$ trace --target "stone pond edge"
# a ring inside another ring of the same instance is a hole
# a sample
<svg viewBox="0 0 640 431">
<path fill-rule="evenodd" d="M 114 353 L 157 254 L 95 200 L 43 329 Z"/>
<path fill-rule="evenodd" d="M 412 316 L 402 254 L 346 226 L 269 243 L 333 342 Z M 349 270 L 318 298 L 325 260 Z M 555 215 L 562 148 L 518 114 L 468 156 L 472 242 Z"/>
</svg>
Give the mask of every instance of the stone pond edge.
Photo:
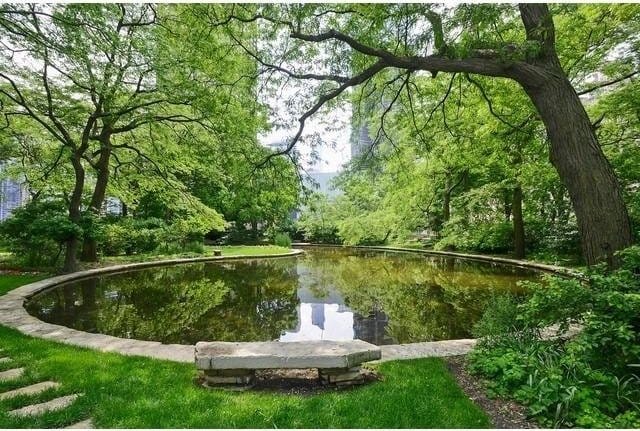
<svg viewBox="0 0 640 431">
<path fill-rule="evenodd" d="M 212 262 L 251 259 L 262 259 L 292 257 L 302 254 L 303 250 L 295 249 L 287 253 L 266 255 L 229 256 L 185 258 L 115 265 L 85 270 L 53 277 L 19 287 L 0 297 L 0 324 L 17 330 L 23 334 L 75 346 L 94 349 L 104 352 L 113 352 L 125 355 L 133 355 L 193 364 L 195 355 L 195 345 L 163 344 L 159 342 L 121 338 L 102 334 L 94 334 L 44 322 L 28 314 L 24 307 L 25 301 L 37 294 L 58 285 L 99 275 L 111 274 L 146 268 L 189 263 Z M 442 357 L 466 354 L 475 346 L 476 339 L 449 340 L 389 345 L 381 346 L 382 354 L 381 361 L 430 357 Z M 438 255 L 511 265 L 545 271 L 567 276 L 579 276 L 579 273 L 563 267 L 497 257 L 448 252 L 395 247 L 365 246 L 352 246 L 358 248 L 385 251 L 408 252 L 431 255 Z M 294 243 L 293 246 L 324 246 L 304 243 Z M 333 245 L 333 247 L 347 247 Z"/>
<path fill-rule="evenodd" d="M 584 276 L 581 272 L 565 267 L 524 260 L 513 259 L 494 256 L 435 250 L 389 246 L 356 246 L 329 244 L 321 244 L 297 242 L 292 244 L 292 246 L 303 247 L 321 247 L 352 248 L 379 251 L 388 251 L 403 252 L 419 254 L 457 258 L 492 263 L 502 264 L 541 271 L 563 276 L 574 277 L 580 278 Z"/>
</svg>

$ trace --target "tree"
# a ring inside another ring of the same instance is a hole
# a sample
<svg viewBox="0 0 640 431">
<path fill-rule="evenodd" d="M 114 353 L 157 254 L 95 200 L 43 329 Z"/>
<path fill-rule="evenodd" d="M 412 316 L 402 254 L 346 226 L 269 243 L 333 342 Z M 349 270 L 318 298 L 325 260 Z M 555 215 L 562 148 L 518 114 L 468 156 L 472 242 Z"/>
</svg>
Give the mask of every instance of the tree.
<svg viewBox="0 0 640 431">
<path fill-rule="evenodd" d="M 185 25 L 174 24 L 170 29 L 158 25 L 158 13 L 153 5 L 5 5 L 0 8 L 0 30 L 4 38 L 6 56 L 0 66 L 0 93 L 3 97 L 5 119 L 9 127 L 16 127 L 16 118 L 28 118 L 31 127 L 41 127 L 59 146 L 59 159 L 71 163 L 75 179 L 68 197 L 69 219 L 80 226 L 83 216 L 83 196 L 87 185 L 93 186 L 87 203 L 88 213 L 98 214 L 104 202 L 112 172 L 129 153 L 151 165 L 148 173 L 164 175 L 145 151 L 154 146 L 152 135 L 164 128 L 179 136 L 190 124 L 202 127 L 212 134 L 220 132 L 211 118 L 240 104 L 238 96 L 247 94 L 239 90 L 232 98 L 217 97 L 217 89 L 234 87 L 212 71 L 213 52 L 218 49 L 218 69 L 242 71 L 242 61 L 213 37 L 209 37 L 208 62 L 195 61 L 204 56 L 196 53 L 200 40 L 181 44 L 171 35 L 184 31 Z M 67 241 L 64 271 L 74 271 L 81 237 L 72 237 Z M 85 260 L 97 260 L 96 238 L 85 231 L 82 255 Z M 163 13 L 171 17 L 172 9 L 162 8 Z"/>
<path fill-rule="evenodd" d="M 558 52 L 553 16 L 546 4 L 521 4 L 518 9 L 521 26 L 517 24 L 515 15 L 510 7 L 501 5 L 461 5 L 453 11 L 436 12 L 430 5 L 361 6 L 347 5 L 337 7 L 318 5 L 292 6 L 290 10 L 279 13 L 268 7 L 258 14 L 243 12 L 240 8 L 232 7 L 226 21 L 233 20 L 244 22 L 264 20 L 288 31 L 290 39 L 299 44 L 283 53 L 287 60 L 303 52 L 315 52 L 309 46 L 324 43 L 354 60 L 346 64 L 344 60 L 334 57 L 326 68 L 327 73 L 304 73 L 299 65 L 290 69 L 272 65 L 284 63 L 266 59 L 261 63 L 292 78 L 320 81 L 316 102 L 299 118 L 300 128 L 283 153 L 293 149 L 302 132 L 307 118 L 352 87 L 366 85 L 373 77 L 389 69 L 398 70 L 396 81 L 401 83 L 401 90 L 410 86 L 410 77 L 420 71 L 430 72 L 434 77 L 439 73 L 463 73 L 510 79 L 518 83 L 530 99 L 546 129 L 549 138 L 551 162 L 569 191 L 581 234 L 583 255 L 588 264 L 603 260 L 615 265 L 614 252 L 631 244 L 633 239 L 630 222 L 617 179 L 599 144 L 590 120 L 561 62 Z M 628 30 L 637 17 L 637 12 L 628 17 Z M 422 31 L 427 21 L 431 26 L 430 32 Z M 456 32 L 462 32 L 455 42 L 452 34 Z M 318 64 L 307 60 L 303 64 Z"/>
</svg>

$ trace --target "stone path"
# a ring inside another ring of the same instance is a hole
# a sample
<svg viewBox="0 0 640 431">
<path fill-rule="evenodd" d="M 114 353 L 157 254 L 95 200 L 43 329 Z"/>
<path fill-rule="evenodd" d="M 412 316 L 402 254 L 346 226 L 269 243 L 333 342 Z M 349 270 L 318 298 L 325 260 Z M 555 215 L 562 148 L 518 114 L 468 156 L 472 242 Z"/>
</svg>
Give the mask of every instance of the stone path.
<svg viewBox="0 0 640 431">
<path fill-rule="evenodd" d="M 61 410 L 71 405 L 75 400 L 84 394 L 78 393 L 57 397 L 44 402 L 29 404 L 13 410 L 8 411 L 8 416 L 21 417 L 38 416 L 50 412 Z M 60 383 L 52 381 L 43 381 L 0 393 L 0 401 L 15 398 L 21 396 L 32 396 L 40 394 L 51 389 L 57 389 L 62 386 Z M 24 375 L 24 368 L 15 368 L 0 372 L 0 381 L 8 381 L 15 380 Z M 83 429 L 89 429 L 93 428 L 93 423 L 91 419 L 88 419 L 69 426 L 68 428 Z M 11 358 L 4 356 L 0 362 L 10 362 Z"/>
<path fill-rule="evenodd" d="M 0 394 L 0 400 L 8 399 L 23 395 L 35 395 L 45 391 L 49 389 L 61 387 L 59 383 L 50 381 L 45 381 L 17 389 L 5 392 Z"/>
<path fill-rule="evenodd" d="M 85 420 L 69 426 L 64 429 L 93 429 L 94 427 L 92 419 L 89 419 Z"/>
<path fill-rule="evenodd" d="M 17 409 L 9 411 L 9 415 L 22 417 L 40 415 L 48 412 L 60 410 L 71 405 L 81 394 L 72 394 L 66 396 L 58 397 L 46 402 L 30 405 Z"/>
<path fill-rule="evenodd" d="M 14 380 L 22 376 L 24 372 L 24 368 L 14 368 L 4 371 L 0 372 L 0 382 Z"/>
</svg>

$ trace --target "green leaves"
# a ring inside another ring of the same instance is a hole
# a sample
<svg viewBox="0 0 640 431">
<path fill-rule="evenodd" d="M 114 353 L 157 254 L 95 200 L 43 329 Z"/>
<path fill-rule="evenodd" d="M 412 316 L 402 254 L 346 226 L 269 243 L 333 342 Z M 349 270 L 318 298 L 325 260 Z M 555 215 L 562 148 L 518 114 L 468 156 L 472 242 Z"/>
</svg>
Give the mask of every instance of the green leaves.
<svg viewBox="0 0 640 431">
<path fill-rule="evenodd" d="M 549 276 L 544 283 L 526 283 L 531 295 L 521 303 L 498 303 L 497 307 L 487 311 L 478 328 L 485 337 L 471 356 L 473 370 L 491 378 L 494 390 L 503 395 L 515 398 L 529 407 L 531 414 L 537 417 L 542 425 L 558 427 L 576 426 L 585 427 L 613 427 L 638 426 L 640 419 L 637 409 L 640 404 L 640 382 L 629 365 L 640 356 L 640 281 L 637 276 L 640 252 L 636 246 L 622 252 L 622 268 L 609 273 L 602 266 L 590 272 L 586 281 Z M 542 329 L 554 325 L 559 335 L 566 335 L 570 323 L 579 323 L 581 331 L 568 339 L 541 339 Z M 517 321 L 515 326 L 507 323 L 509 319 Z"/>
</svg>

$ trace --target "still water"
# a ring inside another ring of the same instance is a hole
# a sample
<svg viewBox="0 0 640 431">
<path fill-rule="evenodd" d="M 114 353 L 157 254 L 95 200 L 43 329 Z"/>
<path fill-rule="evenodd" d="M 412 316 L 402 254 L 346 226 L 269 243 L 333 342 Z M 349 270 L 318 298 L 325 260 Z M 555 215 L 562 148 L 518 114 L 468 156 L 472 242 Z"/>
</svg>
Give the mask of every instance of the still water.
<svg viewBox="0 0 640 431">
<path fill-rule="evenodd" d="M 45 321 L 89 332 L 168 343 L 192 344 L 199 341 L 336 340 L 361 339 L 378 345 L 462 338 L 468 337 L 473 324 L 496 296 L 523 292 L 518 281 L 539 279 L 537 273 L 513 267 L 450 258 L 404 253 L 332 248 L 309 248 L 301 257 L 190 264 L 155 268 L 103 276 L 62 285 L 34 297 L 25 305 L 29 313 Z"/>
</svg>

